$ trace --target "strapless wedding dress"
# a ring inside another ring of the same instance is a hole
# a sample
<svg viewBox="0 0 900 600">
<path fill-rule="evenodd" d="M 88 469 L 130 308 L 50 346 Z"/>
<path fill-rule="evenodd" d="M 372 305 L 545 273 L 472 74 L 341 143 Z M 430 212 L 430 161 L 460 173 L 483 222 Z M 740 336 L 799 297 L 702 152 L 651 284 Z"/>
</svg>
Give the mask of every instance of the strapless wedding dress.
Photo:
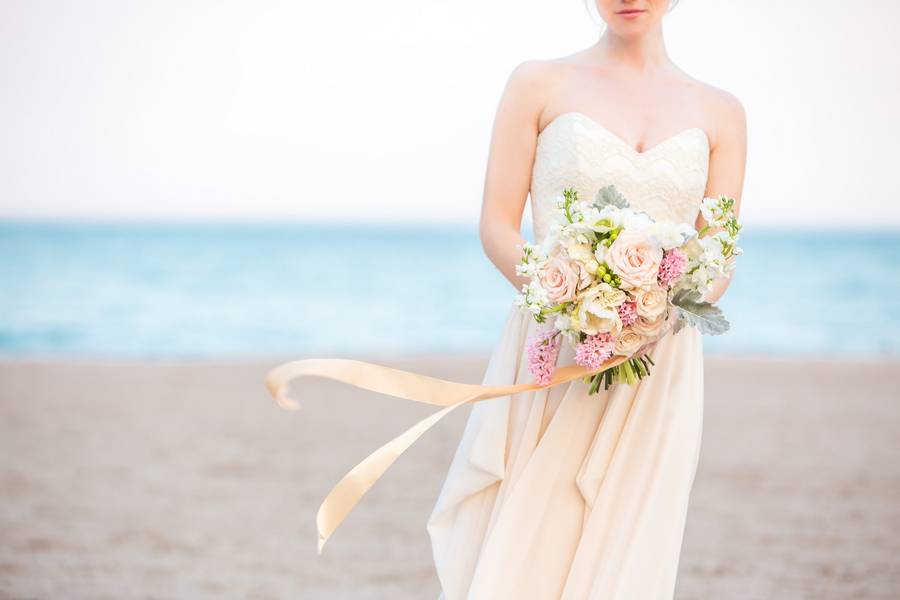
<svg viewBox="0 0 900 600">
<path fill-rule="evenodd" d="M 632 386 L 620 384 L 590 396 L 583 380 L 506 396 L 474 404 L 427 527 L 442 591 L 439 600 L 669 600 L 673 597 L 688 503 L 700 450 L 703 398 L 702 336 L 692 326 L 661 338 L 652 354 L 656 364 L 650 376 Z M 656 218 L 694 223 L 705 191 L 710 148 L 706 133 L 699 127 L 685 130 L 640 153 L 584 113 L 568 112 L 558 116 L 539 133 L 531 182 L 530 196 L 536 242 L 546 234 L 557 197 L 565 187 L 573 187 L 587 200 L 602 186 L 614 183 L 634 207 Z M 524 346 L 537 325 L 532 316 L 512 305 L 484 375 L 484 384 L 499 385 L 532 381 Z M 573 364 L 574 351 L 564 343 L 558 365 Z"/>
</svg>

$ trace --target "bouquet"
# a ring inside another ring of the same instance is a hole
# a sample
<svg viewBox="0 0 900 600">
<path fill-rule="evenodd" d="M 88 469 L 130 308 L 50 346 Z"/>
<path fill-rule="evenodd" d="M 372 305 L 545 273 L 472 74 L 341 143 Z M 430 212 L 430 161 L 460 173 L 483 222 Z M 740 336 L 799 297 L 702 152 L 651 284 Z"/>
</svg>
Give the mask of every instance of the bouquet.
<svg viewBox="0 0 900 600">
<path fill-rule="evenodd" d="M 646 350 L 673 326 L 677 332 L 687 323 L 706 333 L 722 333 L 729 327 L 719 309 L 702 299 L 702 293 L 733 268 L 731 258 L 741 252 L 736 244 L 740 228 L 733 213 L 734 200 L 724 197 L 704 199 L 700 208 L 709 225 L 698 233 L 689 225 L 655 221 L 649 215 L 632 209 L 613 185 L 600 189 L 592 203 L 579 200 L 576 190 L 565 189 L 558 203 L 558 211 L 547 236 L 540 245 L 522 244 L 523 256 L 515 271 L 529 277 L 515 303 L 531 312 L 542 326 L 528 347 L 529 367 L 537 381 L 505 385 L 457 383 L 356 360 L 332 358 L 305 358 L 278 365 L 266 374 L 265 384 L 281 407 L 295 409 L 300 406 L 286 395 L 289 381 L 297 376 L 317 376 L 341 381 L 373 392 L 442 407 L 367 456 L 337 483 L 319 507 L 316 520 L 319 554 L 326 541 L 375 482 L 422 435 L 452 411 L 464 405 L 546 386 L 554 379 L 560 383 L 582 378 L 590 385 L 590 393 L 596 393 L 602 381 L 607 389 L 614 380 L 630 383 L 649 374 L 652 361 Z M 553 373 L 563 338 L 574 344 L 577 368 L 562 367 L 566 372 Z M 702 237 L 711 227 L 721 231 Z"/>
<path fill-rule="evenodd" d="M 703 198 L 700 209 L 707 224 L 699 233 L 690 224 L 656 221 L 644 212 L 634 210 L 613 185 L 599 189 L 592 202 L 579 199 L 577 190 L 566 188 L 558 201 L 556 214 L 543 241 L 537 245 L 525 241 L 516 273 L 531 278 L 514 300 L 516 305 L 532 314 L 538 323 L 545 324 L 527 344 L 529 370 L 540 385 L 551 381 L 563 338 L 575 347 L 575 362 L 598 372 L 584 378 L 592 395 L 603 381 L 605 390 L 616 381 L 631 384 L 649 374 L 653 361 L 648 350 L 671 329 L 677 334 L 686 324 L 697 328 L 702 334 L 721 335 L 730 327 L 720 308 L 702 298 L 717 279 L 727 277 L 734 267 L 733 257 L 742 253 L 737 243 L 741 227 L 734 214 L 732 197 Z M 614 357 L 629 357 L 621 363 L 603 370 L 604 363 Z M 719 229 L 715 234 L 704 236 L 712 228 Z"/>
</svg>

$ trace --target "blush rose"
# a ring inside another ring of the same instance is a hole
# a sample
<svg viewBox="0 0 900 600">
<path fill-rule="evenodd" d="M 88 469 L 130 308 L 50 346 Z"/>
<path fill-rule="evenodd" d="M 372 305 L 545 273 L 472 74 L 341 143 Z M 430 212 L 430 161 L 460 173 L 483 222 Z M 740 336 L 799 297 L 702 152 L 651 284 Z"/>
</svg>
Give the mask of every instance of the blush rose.
<svg viewBox="0 0 900 600">
<path fill-rule="evenodd" d="M 663 255 L 663 250 L 646 235 L 639 231 L 627 230 L 622 231 L 608 249 L 604 260 L 621 280 L 623 288 L 648 288 L 656 283 L 659 268 Z"/>
<path fill-rule="evenodd" d="M 561 303 L 570 301 L 574 298 L 579 280 L 579 275 L 572 267 L 567 259 L 559 255 L 555 255 L 549 259 L 539 279 L 542 286 L 547 292 L 549 298 L 552 302 Z"/>
</svg>

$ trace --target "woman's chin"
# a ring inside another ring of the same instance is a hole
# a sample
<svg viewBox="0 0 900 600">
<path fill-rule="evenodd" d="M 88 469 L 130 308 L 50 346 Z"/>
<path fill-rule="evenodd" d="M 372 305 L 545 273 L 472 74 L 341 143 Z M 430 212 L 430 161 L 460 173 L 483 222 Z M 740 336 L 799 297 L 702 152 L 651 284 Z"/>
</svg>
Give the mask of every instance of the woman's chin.
<svg viewBox="0 0 900 600">
<path fill-rule="evenodd" d="M 609 28 L 612 33 L 621 38 L 627 40 L 637 39 L 644 36 L 649 32 L 650 28 L 649 24 L 641 19 L 618 22 Z"/>
</svg>

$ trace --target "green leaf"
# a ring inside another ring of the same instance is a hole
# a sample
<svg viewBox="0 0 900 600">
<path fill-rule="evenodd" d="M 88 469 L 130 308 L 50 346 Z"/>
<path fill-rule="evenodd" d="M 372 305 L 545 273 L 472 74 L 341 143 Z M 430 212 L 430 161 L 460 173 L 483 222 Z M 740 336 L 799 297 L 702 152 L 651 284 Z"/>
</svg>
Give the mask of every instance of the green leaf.
<svg viewBox="0 0 900 600">
<path fill-rule="evenodd" d="M 677 307 L 679 314 L 679 320 L 684 319 L 686 323 L 697 328 L 704 335 L 718 335 L 727 331 L 730 326 L 719 307 L 703 300 L 701 294 L 694 290 L 681 289 L 672 296 L 672 304 Z M 679 328 L 677 322 L 675 327 Z"/>
<path fill-rule="evenodd" d="M 620 193 L 614 185 L 608 185 L 600 189 L 599 189 L 595 196 L 593 204 L 598 210 L 610 205 L 620 208 L 625 208 L 629 206 L 627 199 Z"/>
</svg>

